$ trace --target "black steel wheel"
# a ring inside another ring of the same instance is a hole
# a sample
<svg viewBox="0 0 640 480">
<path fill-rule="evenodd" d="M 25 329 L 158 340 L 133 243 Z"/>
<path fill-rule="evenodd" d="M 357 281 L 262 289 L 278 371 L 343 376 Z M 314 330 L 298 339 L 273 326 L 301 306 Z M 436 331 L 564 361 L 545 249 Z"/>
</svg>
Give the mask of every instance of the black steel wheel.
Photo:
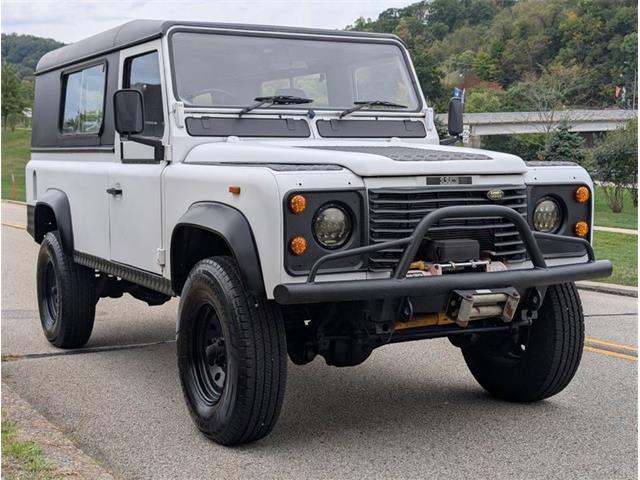
<svg viewBox="0 0 640 480">
<path fill-rule="evenodd" d="M 182 292 L 178 316 L 177 353 L 182 390 L 193 421 L 204 435 L 222 445 L 232 445 L 255 441 L 265 436 L 273 429 L 280 411 L 284 395 L 286 375 L 286 344 L 283 320 L 278 306 L 272 302 L 255 298 L 244 290 L 235 261 L 228 257 L 214 257 L 197 263 L 190 273 Z"/>
<path fill-rule="evenodd" d="M 584 320 L 581 303 L 575 284 L 569 283 L 549 286 L 537 317 L 515 344 L 504 334 L 491 334 L 477 343 L 462 348 L 464 358 L 472 374 L 484 389 L 498 398 L 516 402 L 531 402 L 541 400 L 557 394 L 567 386 L 574 376 L 580 363 L 584 342 Z"/>
<path fill-rule="evenodd" d="M 37 263 L 37 289 L 39 312 L 43 331 L 48 341 L 59 348 L 76 348 L 86 344 L 91 334 L 95 316 L 96 297 L 95 292 L 95 274 L 92 270 L 75 263 L 71 257 L 64 252 L 57 232 L 48 232 L 42 242 Z"/>
<path fill-rule="evenodd" d="M 192 336 L 191 355 L 191 360 L 193 367 L 190 371 L 190 388 L 198 398 L 200 403 L 210 406 L 216 405 L 222 394 L 225 384 L 227 364 L 227 355 L 223 331 L 214 308 L 210 303 L 204 303 L 196 314 L 194 329 L 196 333 Z"/>
<path fill-rule="evenodd" d="M 42 278 L 43 283 L 42 287 L 44 298 L 43 304 L 44 314 L 42 318 L 43 326 L 46 330 L 52 330 L 57 323 L 59 306 L 58 287 L 53 261 L 49 258 L 44 267 L 44 272 Z"/>
</svg>

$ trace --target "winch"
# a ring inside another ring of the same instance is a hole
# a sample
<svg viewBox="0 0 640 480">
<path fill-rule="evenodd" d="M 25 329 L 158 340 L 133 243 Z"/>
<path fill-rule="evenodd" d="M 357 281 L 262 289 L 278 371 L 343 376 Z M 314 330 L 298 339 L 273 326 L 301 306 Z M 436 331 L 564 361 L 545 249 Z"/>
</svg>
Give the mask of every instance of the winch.
<svg viewBox="0 0 640 480">
<path fill-rule="evenodd" d="M 520 300 L 520 295 L 515 288 L 510 288 L 471 290 L 456 290 L 452 292 L 446 307 L 446 311 L 434 314 L 438 320 L 428 319 L 427 324 L 440 324 L 446 318 L 450 323 L 454 322 L 461 327 L 466 327 L 470 321 L 488 318 L 499 318 L 506 322 L 511 322 L 514 316 Z M 437 276 L 462 272 L 476 271 L 481 272 L 496 272 L 509 270 L 503 262 L 486 259 L 478 259 L 480 254 L 478 242 L 473 240 L 459 239 L 458 240 L 436 241 L 428 241 L 425 256 L 433 261 L 420 260 L 412 262 L 406 276 L 410 278 L 426 276 Z M 401 329 L 412 328 L 425 325 L 424 315 L 410 318 L 408 322 L 399 323 Z"/>
<path fill-rule="evenodd" d="M 516 289 L 512 287 L 500 289 L 462 290 L 457 290 L 453 291 L 449 300 L 446 312 L 446 315 L 457 323 L 460 327 L 466 327 L 470 321 L 485 318 L 501 318 L 503 322 L 511 322 L 514 316 L 520 300 L 520 295 Z"/>
</svg>

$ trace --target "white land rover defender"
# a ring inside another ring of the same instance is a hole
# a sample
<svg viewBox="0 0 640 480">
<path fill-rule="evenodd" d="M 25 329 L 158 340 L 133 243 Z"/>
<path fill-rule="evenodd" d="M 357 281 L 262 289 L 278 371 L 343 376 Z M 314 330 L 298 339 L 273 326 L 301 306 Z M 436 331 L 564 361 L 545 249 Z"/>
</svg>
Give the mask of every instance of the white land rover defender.
<svg viewBox="0 0 640 480">
<path fill-rule="evenodd" d="M 321 355 L 330 366 L 351 366 L 364 362 L 374 349 L 391 343 L 445 337 L 460 349 L 475 379 L 496 397 L 517 402 L 538 401 L 562 391 L 577 370 L 583 347 L 583 314 L 574 281 L 610 275 L 611 263 L 595 260 L 589 240 L 593 214 L 593 184 L 584 169 L 568 162 L 526 163 L 514 155 L 442 145 L 435 130 L 433 109 L 427 106 L 405 46 L 395 35 L 276 27 L 168 21 L 134 21 L 44 55 L 37 67 L 31 162 L 27 166 L 28 230 L 41 247 L 37 263 L 37 292 L 42 325 L 46 338 L 58 348 L 79 348 L 90 338 L 98 299 L 129 294 L 153 306 L 181 296 L 177 322 L 177 356 L 183 392 L 195 424 L 209 438 L 226 445 L 252 441 L 268 435 L 275 423 L 284 397 L 287 359 L 302 365 Z M 462 105 L 455 99 L 450 103 L 449 130 L 454 139 L 462 131 Z"/>
</svg>

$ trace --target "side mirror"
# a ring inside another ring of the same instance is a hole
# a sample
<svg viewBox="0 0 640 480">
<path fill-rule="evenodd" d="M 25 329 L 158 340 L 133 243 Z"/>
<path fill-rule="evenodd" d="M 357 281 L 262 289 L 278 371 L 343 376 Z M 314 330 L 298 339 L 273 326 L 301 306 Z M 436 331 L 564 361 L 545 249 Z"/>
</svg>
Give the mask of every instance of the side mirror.
<svg viewBox="0 0 640 480">
<path fill-rule="evenodd" d="M 115 127 L 116 131 L 122 135 L 135 135 L 141 133 L 144 129 L 144 107 L 142 94 L 138 90 L 132 89 L 122 89 L 115 92 L 114 97 L 114 105 Z"/>
<path fill-rule="evenodd" d="M 456 137 L 463 133 L 463 104 L 460 98 L 455 97 L 450 99 L 448 106 L 448 131 L 450 135 Z"/>
</svg>

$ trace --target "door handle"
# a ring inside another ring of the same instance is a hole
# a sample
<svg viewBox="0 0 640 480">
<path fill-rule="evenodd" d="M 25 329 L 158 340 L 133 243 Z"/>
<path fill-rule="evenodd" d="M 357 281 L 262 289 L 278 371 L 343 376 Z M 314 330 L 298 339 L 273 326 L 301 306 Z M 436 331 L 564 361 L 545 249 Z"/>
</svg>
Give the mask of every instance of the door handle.
<svg viewBox="0 0 640 480">
<path fill-rule="evenodd" d="M 111 195 L 116 196 L 122 195 L 123 191 L 121 188 L 119 188 L 111 187 L 106 190 L 107 193 Z"/>
</svg>

